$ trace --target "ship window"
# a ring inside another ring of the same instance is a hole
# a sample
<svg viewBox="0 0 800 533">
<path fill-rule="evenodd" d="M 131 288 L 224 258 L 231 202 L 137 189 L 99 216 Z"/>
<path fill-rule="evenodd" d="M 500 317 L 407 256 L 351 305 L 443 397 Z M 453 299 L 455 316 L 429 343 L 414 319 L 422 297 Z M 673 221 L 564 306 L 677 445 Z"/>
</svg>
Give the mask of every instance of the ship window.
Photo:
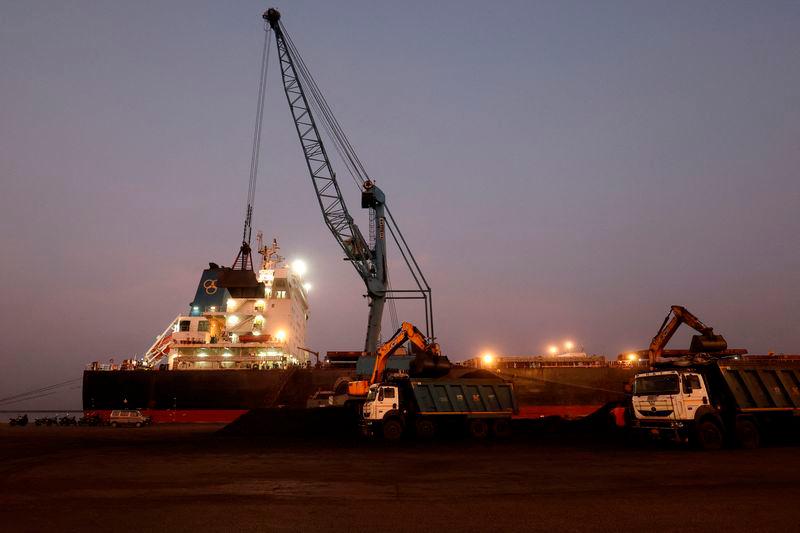
<svg viewBox="0 0 800 533">
<path fill-rule="evenodd" d="M 201 332 L 205 332 L 209 331 L 209 323 L 207 320 L 203 320 L 198 322 L 198 331 Z"/>
<path fill-rule="evenodd" d="M 286 297 L 287 292 L 284 290 L 278 290 L 280 291 L 276 291 L 275 294 L 277 299 L 285 299 Z"/>
<path fill-rule="evenodd" d="M 190 321 L 186 320 L 181 320 L 179 326 L 179 331 L 186 332 L 190 331 Z"/>
</svg>

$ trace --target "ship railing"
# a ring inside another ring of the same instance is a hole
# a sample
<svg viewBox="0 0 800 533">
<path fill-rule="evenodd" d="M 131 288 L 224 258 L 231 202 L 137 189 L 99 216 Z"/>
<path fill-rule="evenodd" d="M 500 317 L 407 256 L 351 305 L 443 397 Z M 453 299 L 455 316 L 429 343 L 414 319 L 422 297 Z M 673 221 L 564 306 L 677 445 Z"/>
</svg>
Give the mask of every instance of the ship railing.
<svg viewBox="0 0 800 533">
<path fill-rule="evenodd" d="M 92 371 L 108 371 L 119 370 L 119 365 L 110 363 L 91 363 L 86 365 L 85 369 Z"/>
</svg>

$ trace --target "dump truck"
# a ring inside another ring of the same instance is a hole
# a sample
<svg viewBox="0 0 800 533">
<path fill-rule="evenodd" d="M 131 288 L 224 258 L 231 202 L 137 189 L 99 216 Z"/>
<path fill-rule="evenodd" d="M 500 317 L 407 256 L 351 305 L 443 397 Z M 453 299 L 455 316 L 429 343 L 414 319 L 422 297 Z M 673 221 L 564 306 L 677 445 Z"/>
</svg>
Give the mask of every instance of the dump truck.
<svg viewBox="0 0 800 533">
<path fill-rule="evenodd" d="M 759 446 L 764 435 L 794 429 L 800 426 L 800 356 L 738 356 L 711 358 L 694 357 L 657 366 L 651 371 L 638 373 L 634 378 L 632 401 L 633 418 L 631 424 L 634 430 L 651 436 L 671 438 L 683 442 L 691 442 L 704 449 L 718 449 L 726 445 L 736 445 L 746 448 L 755 448 Z"/>
<path fill-rule="evenodd" d="M 481 439 L 491 435 L 504 438 L 511 433 L 510 419 L 519 410 L 512 384 L 500 379 L 485 370 L 466 369 L 454 369 L 446 375 L 438 378 L 416 378 L 401 374 L 390 376 L 387 380 L 370 385 L 369 392 L 362 409 L 362 429 L 365 435 L 381 436 L 386 440 L 393 441 L 407 435 L 430 440 L 437 432 L 447 429 L 466 429 L 472 437 Z"/>
</svg>

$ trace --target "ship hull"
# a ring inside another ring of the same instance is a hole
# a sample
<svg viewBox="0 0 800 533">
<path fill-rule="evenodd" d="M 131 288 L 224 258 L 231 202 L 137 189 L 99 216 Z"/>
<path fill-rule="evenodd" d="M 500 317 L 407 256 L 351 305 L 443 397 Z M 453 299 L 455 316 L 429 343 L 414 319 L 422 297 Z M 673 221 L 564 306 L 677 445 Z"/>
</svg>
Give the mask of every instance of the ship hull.
<svg viewBox="0 0 800 533">
<path fill-rule="evenodd" d="M 613 366 L 593 366 L 577 367 L 548 367 L 515 369 L 508 368 L 495 371 L 498 375 L 513 382 L 520 408 L 518 416 L 522 418 L 538 418 L 552 416 L 558 416 L 564 418 L 577 418 L 591 414 L 609 403 L 626 401 L 625 388 L 631 381 L 636 372 L 636 368 Z"/>
<path fill-rule="evenodd" d="M 113 409 L 139 409 L 151 417 L 154 423 L 214 423 L 229 422 L 251 409 L 277 407 L 305 407 L 307 399 L 319 390 L 331 390 L 338 379 L 353 376 L 353 371 L 338 369 L 271 369 L 267 370 L 196 370 L 162 371 L 143 370 L 137 371 L 85 371 L 83 377 L 83 409 L 107 417 Z"/>
<path fill-rule="evenodd" d="M 353 370 L 323 368 L 318 369 L 226 370 L 207 371 L 197 370 L 163 371 L 85 371 L 83 381 L 83 409 L 107 417 L 113 409 L 139 409 L 151 417 L 154 423 L 229 423 L 251 409 L 278 407 L 305 407 L 307 399 L 319 390 L 332 390 L 337 380 L 354 376 Z M 496 370 L 498 375 L 513 383 L 519 406 L 518 418 L 538 418 L 552 416 L 576 418 L 588 415 L 610 402 L 625 401 L 625 386 L 633 377 L 636 369 L 610 366 L 586 367 L 549 367 Z"/>
</svg>

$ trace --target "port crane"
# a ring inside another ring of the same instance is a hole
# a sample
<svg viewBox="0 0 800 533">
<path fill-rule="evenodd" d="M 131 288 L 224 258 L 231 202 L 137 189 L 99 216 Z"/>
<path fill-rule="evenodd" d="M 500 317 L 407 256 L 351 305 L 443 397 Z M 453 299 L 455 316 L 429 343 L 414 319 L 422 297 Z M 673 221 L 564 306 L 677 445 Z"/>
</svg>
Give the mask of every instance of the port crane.
<svg viewBox="0 0 800 533">
<path fill-rule="evenodd" d="M 424 301 L 426 335 L 431 341 L 435 340 L 431 294 L 431 289 L 388 207 L 384 193 L 369 176 L 298 51 L 282 24 L 280 12 L 271 7 L 263 15 L 265 30 L 274 32 L 284 90 L 303 151 L 306 163 L 325 223 L 349 261 L 365 283 L 369 305 L 368 323 L 364 351 L 370 354 L 376 353 L 380 339 L 382 315 L 387 299 L 420 299 Z M 321 136 L 320 125 L 325 132 L 361 192 L 361 207 L 370 210 L 369 243 L 364 236 L 348 210 L 327 150 Z M 387 230 L 400 252 L 416 285 L 414 289 L 396 290 L 391 288 L 387 266 L 386 237 Z"/>
</svg>

